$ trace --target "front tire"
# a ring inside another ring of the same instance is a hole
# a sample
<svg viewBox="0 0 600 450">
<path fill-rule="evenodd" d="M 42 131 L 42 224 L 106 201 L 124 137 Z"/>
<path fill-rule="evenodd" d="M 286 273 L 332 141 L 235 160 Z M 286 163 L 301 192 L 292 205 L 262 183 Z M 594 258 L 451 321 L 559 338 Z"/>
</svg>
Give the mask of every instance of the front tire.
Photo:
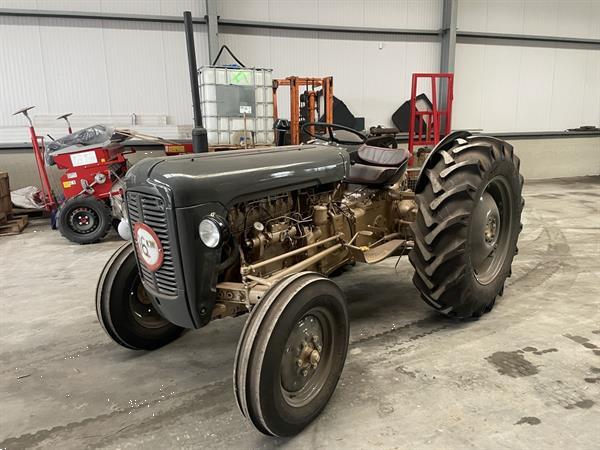
<svg viewBox="0 0 600 450">
<path fill-rule="evenodd" d="M 78 196 L 66 200 L 61 206 L 58 212 L 58 227 L 61 234 L 70 241 L 80 244 L 89 244 L 98 242 L 107 234 L 110 228 L 112 217 L 110 208 L 105 202 L 90 196 Z"/>
<path fill-rule="evenodd" d="M 169 343 L 179 337 L 184 329 L 171 323 L 158 314 L 153 305 L 141 282 L 135 258 L 133 244 L 127 243 L 118 249 L 105 266 L 102 272 L 96 291 L 96 310 L 98 319 L 104 330 L 115 342 L 124 347 L 136 350 L 153 350 Z"/>
<path fill-rule="evenodd" d="M 347 352 L 349 336 L 349 322 L 345 299 L 340 289 L 330 280 L 316 273 L 303 272 L 282 280 L 269 291 L 251 313 L 238 344 L 234 369 L 234 386 L 238 405 L 243 414 L 262 433 L 272 436 L 292 436 L 298 433 L 316 418 L 325 407 L 334 391 L 343 368 Z"/>
<path fill-rule="evenodd" d="M 415 243 L 409 258 L 415 270 L 413 281 L 425 301 L 437 310 L 449 316 L 459 318 L 478 317 L 491 310 L 498 295 L 502 295 L 506 278 L 510 275 L 512 260 L 517 251 L 517 243 L 521 227 L 521 215 L 524 202 L 522 198 L 523 178 L 519 172 L 520 161 L 509 144 L 498 139 L 479 136 L 464 136 L 456 139 L 434 155 L 435 159 L 426 164 L 422 178 L 416 190 L 416 200 L 418 207 L 417 219 L 412 225 Z"/>
</svg>

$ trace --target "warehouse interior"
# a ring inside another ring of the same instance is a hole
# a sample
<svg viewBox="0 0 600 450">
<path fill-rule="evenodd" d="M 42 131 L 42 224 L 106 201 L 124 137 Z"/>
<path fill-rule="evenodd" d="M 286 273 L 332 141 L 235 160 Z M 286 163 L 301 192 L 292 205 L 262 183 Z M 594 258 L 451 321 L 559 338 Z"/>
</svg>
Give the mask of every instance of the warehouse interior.
<svg viewBox="0 0 600 450">
<path fill-rule="evenodd" d="M 0 448 L 490 448 L 597 448 L 600 430 L 600 0 L 0 0 L 0 362 Z"/>
</svg>

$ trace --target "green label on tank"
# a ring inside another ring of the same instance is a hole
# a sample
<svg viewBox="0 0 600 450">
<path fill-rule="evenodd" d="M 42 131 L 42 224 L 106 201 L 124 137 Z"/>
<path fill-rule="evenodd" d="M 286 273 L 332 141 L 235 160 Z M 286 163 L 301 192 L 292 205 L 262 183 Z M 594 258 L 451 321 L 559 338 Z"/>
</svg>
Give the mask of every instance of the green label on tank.
<svg viewBox="0 0 600 450">
<path fill-rule="evenodd" d="M 248 86 L 252 85 L 252 75 L 250 71 L 237 71 L 232 73 L 231 78 L 231 84 L 243 86 Z"/>
</svg>

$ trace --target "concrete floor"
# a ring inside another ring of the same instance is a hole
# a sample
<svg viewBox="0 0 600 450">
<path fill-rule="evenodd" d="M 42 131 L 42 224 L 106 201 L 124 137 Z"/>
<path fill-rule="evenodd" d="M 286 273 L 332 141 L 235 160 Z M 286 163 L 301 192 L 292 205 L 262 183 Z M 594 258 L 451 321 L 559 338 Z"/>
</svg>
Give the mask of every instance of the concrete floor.
<svg viewBox="0 0 600 450">
<path fill-rule="evenodd" d="M 93 299 L 98 272 L 113 250 L 121 244 L 116 237 L 94 246 L 73 246 L 43 224 L 29 227 L 23 235 L 0 239 L 0 371 L 0 448 L 51 447 L 82 449 L 86 447 L 146 448 L 267 448 L 279 446 L 291 448 L 599 448 L 600 431 L 600 177 L 529 183 L 526 187 L 526 207 L 519 254 L 505 292 L 492 313 L 477 321 L 457 323 L 433 313 L 420 299 L 410 280 L 413 271 L 405 258 L 394 272 L 395 258 L 377 266 L 358 266 L 336 278 L 347 294 L 352 318 L 350 350 L 341 382 L 327 409 L 303 434 L 291 439 L 270 439 L 250 428 L 236 408 L 231 380 L 234 351 L 245 317 L 218 321 L 152 353 L 127 351 L 110 341 L 96 321 Z"/>
</svg>

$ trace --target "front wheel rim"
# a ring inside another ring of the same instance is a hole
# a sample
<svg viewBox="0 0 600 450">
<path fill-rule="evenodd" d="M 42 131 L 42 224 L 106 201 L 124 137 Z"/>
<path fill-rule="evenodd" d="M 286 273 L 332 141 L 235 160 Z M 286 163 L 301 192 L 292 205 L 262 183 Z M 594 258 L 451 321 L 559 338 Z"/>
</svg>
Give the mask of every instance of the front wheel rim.
<svg viewBox="0 0 600 450">
<path fill-rule="evenodd" d="M 481 285 L 488 285 L 494 281 L 500 273 L 508 256 L 513 225 L 513 203 L 510 188 L 504 178 L 497 176 L 489 181 L 479 198 L 473 213 L 470 238 L 471 252 L 471 259 L 474 276 Z"/>
<path fill-rule="evenodd" d="M 133 282 L 128 294 L 129 306 L 132 316 L 137 323 L 143 327 L 153 329 L 160 328 L 168 324 L 168 321 L 158 314 L 151 301 L 138 276 Z"/>
<path fill-rule="evenodd" d="M 281 390 L 284 401 L 292 407 L 303 407 L 315 399 L 322 390 L 331 371 L 334 345 L 334 318 L 328 310 L 320 307 L 316 307 L 309 310 L 295 323 L 285 345 L 280 367 L 281 373 L 280 378 Z"/>
</svg>

